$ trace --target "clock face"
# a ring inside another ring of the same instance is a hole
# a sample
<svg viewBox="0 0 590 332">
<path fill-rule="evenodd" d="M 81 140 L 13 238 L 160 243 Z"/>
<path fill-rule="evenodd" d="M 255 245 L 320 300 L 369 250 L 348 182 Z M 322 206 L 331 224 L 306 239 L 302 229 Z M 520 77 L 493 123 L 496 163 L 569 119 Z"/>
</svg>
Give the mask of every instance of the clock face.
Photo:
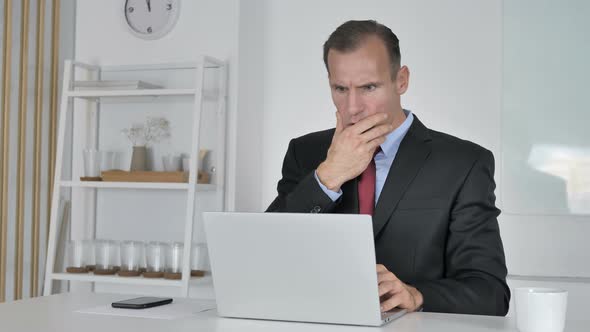
<svg viewBox="0 0 590 332">
<path fill-rule="evenodd" d="M 125 5 L 125 16 L 127 24 L 130 28 L 132 33 L 139 37 L 146 39 L 156 39 L 162 37 L 173 28 L 178 18 L 179 8 L 179 0 L 126 0 Z"/>
</svg>

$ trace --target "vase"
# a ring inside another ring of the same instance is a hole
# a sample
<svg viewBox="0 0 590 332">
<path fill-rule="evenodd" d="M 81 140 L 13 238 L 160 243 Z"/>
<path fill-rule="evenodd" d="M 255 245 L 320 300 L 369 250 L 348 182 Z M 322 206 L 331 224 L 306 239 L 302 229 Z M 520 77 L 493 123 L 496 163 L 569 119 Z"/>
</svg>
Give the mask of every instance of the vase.
<svg viewBox="0 0 590 332">
<path fill-rule="evenodd" d="M 133 146 L 132 156 L 131 161 L 130 171 L 146 171 L 147 169 L 147 151 L 146 146 Z"/>
</svg>

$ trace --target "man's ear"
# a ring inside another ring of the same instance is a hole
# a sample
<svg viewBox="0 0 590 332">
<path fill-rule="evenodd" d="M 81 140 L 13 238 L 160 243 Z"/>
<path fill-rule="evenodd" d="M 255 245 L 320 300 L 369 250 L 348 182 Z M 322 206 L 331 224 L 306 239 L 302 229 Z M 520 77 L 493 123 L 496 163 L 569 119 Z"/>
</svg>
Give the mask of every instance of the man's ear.
<svg viewBox="0 0 590 332">
<path fill-rule="evenodd" d="M 400 95 L 404 94 L 407 90 L 409 84 L 410 72 L 408 67 L 404 65 L 398 71 L 395 83 L 397 93 Z"/>
</svg>

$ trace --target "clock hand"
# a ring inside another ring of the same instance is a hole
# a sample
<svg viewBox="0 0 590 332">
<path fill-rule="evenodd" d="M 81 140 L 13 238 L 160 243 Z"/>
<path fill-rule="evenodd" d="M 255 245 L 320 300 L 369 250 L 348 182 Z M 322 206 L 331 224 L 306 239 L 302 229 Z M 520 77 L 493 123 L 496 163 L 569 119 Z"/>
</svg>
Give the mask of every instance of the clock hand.
<svg viewBox="0 0 590 332">
<path fill-rule="evenodd" d="M 148 11 L 151 12 L 151 2 L 150 0 L 146 0 Z"/>
</svg>

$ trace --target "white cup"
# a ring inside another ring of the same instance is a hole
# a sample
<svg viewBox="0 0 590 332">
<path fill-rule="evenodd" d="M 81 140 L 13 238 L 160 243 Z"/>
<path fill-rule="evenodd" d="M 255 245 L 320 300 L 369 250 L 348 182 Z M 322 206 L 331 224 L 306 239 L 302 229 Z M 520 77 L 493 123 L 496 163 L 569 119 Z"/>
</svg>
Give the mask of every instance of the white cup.
<svg viewBox="0 0 590 332">
<path fill-rule="evenodd" d="M 524 287 L 515 289 L 516 317 L 517 327 L 520 332 L 562 332 L 564 328 L 567 308 L 567 291 L 558 289 L 546 288 L 532 288 Z"/>
<path fill-rule="evenodd" d="M 100 151 L 100 168 L 101 172 L 103 171 L 107 171 L 115 169 L 115 153 L 111 151 Z"/>
<path fill-rule="evenodd" d="M 164 170 L 167 171 L 180 171 L 181 169 L 181 160 L 180 156 L 168 155 L 161 157 L 163 158 L 163 162 Z"/>
<path fill-rule="evenodd" d="M 207 270 L 206 263 L 207 251 L 207 247 L 205 243 L 193 243 L 191 249 L 191 270 L 203 271 Z"/>
<path fill-rule="evenodd" d="M 166 245 L 161 242 L 149 242 L 147 246 L 146 252 L 147 272 L 164 272 L 165 268 L 165 261 Z"/>
<path fill-rule="evenodd" d="M 67 247 L 67 267 L 71 267 L 80 268 L 86 267 L 85 258 L 86 260 L 86 254 L 85 250 L 87 250 L 86 245 L 85 247 L 85 242 L 78 240 L 72 240 L 67 243 L 66 249 Z"/>
<path fill-rule="evenodd" d="M 185 172 L 189 172 L 190 170 L 190 157 L 183 157 L 182 160 L 182 170 Z"/>
<path fill-rule="evenodd" d="M 95 241 L 93 240 L 83 240 L 84 245 L 85 257 L 84 261 L 87 266 L 95 266 Z"/>
<path fill-rule="evenodd" d="M 95 243 L 95 261 L 97 270 L 109 270 L 114 268 L 117 264 L 117 259 L 119 255 L 119 243 L 115 241 L 109 240 L 97 240 Z"/>
<path fill-rule="evenodd" d="M 144 252 L 143 250 L 144 244 L 143 242 L 135 241 L 123 241 L 120 245 L 120 259 L 121 263 L 120 267 L 121 271 L 127 271 L 132 272 L 139 271 L 142 262 L 141 257 Z"/>
<path fill-rule="evenodd" d="M 84 161 L 84 176 L 89 177 L 99 177 L 100 175 L 101 156 L 99 151 L 95 149 L 86 149 L 83 151 Z"/>
<path fill-rule="evenodd" d="M 169 244 L 167 248 L 166 263 L 167 266 L 166 271 L 170 273 L 182 273 L 183 253 L 183 243 L 178 242 L 174 242 Z"/>
</svg>

